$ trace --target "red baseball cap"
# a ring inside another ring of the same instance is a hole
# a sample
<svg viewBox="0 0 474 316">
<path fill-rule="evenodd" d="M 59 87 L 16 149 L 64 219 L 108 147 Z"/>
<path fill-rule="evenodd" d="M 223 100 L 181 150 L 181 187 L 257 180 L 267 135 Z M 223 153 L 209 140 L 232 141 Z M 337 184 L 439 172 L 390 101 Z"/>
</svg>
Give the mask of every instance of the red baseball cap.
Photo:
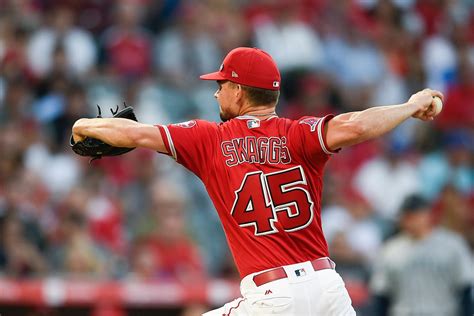
<svg viewBox="0 0 474 316">
<path fill-rule="evenodd" d="M 280 73 L 275 62 L 269 54 L 257 48 L 241 47 L 234 49 L 228 53 L 218 71 L 200 76 L 201 79 L 206 80 L 227 80 L 247 86 L 272 90 L 280 90 L 280 86 L 281 78 Z"/>
</svg>

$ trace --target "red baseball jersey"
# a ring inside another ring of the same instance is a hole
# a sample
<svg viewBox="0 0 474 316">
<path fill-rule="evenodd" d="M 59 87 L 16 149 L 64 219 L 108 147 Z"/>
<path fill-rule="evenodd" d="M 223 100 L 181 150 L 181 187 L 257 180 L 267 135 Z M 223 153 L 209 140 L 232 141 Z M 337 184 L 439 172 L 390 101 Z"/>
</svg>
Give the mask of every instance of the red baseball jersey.
<svg viewBox="0 0 474 316">
<path fill-rule="evenodd" d="M 267 269 L 328 256 L 328 251 L 321 224 L 321 199 L 323 170 L 326 162 L 332 153 L 325 142 L 323 131 L 325 125 L 333 116 L 329 115 L 322 118 L 312 117 L 304 117 L 298 120 L 292 120 L 275 116 L 263 120 L 250 116 L 241 116 L 223 123 L 217 123 L 199 120 L 167 125 L 158 125 L 169 155 L 199 177 L 204 184 L 221 220 L 231 252 L 241 276 Z"/>
</svg>

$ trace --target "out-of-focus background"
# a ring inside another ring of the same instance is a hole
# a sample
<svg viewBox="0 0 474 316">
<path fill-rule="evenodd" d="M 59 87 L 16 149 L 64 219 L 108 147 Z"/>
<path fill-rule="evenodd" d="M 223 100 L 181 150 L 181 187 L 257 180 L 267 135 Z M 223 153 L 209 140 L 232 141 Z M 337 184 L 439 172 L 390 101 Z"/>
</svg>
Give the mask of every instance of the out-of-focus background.
<svg viewBox="0 0 474 316">
<path fill-rule="evenodd" d="M 386 241 L 399 232 L 400 205 L 408 195 L 417 192 L 430 201 L 434 225 L 455 233 L 472 254 L 474 247 L 473 133 L 474 125 L 474 2 L 467 0 L 234 0 L 181 1 L 177 0 L 60 0 L 0 0 L 0 315 L 81 315 L 104 316 L 146 315 L 195 315 L 238 297 L 238 277 L 216 214 L 200 181 L 168 157 L 144 150 L 136 150 L 124 156 L 92 162 L 74 155 L 69 146 L 70 128 L 77 118 L 96 116 L 96 104 L 101 104 L 104 113 L 125 101 L 135 107 L 140 122 L 160 124 L 199 118 L 218 121 L 218 108 L 213 96 L 216 84 L 197 80 L 200 74 L 216 70 L 227 52 L 237 46 L 256 46 L 271 53 L 282 71 L 282 94 L 277 114 L 292 118 L 360 110 L 373 106 L 405 102 L 415 91 L 427 87 L 441 90 L 446 96 L 443 112 L 432 123 L 410 120 L 382 139 L 347 148 L 332 157 L 326 171 L 322 210 L 323 224 L 331 253 L 360 315 L 373 315 L 371 276 Z"/>
</svg>

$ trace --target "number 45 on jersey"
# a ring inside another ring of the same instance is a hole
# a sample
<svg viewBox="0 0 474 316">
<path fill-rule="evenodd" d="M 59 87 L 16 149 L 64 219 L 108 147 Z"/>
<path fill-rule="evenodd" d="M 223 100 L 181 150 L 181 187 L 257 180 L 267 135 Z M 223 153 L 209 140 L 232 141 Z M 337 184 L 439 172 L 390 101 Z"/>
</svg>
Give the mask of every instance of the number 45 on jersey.
<svg viewBox="0 0 474 316">
<path fill-rule="evenodd" d="M 304 228 L 310 224 L 313 218 L 313 207 L 314 203 L 311 199 L 309 192 L 305 189 L 307 185 L 306 179 L 301 165 L 281 171 L 265 174 L 261 171 L 246 173 L 239 189 L 235 193 L 235 200 L 231 212 L 232 216 L 241 227 L 254 226 L 254 234 L 258 236 L 270 234 L 279 232 L 277 226 L 287 232 L 293 232 Z"/>
</svg>

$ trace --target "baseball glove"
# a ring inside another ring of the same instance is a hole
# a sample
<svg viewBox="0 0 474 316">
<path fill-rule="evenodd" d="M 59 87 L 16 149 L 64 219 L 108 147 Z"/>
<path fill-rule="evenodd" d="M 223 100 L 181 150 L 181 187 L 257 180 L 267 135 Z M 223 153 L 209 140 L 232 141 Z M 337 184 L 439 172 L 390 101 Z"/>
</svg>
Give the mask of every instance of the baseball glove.
<svg viewBox="0 0 474 316">
<path fill-rule="evenodd" d="M 100 140 L 93 138 L 87 137 L 83 140 L 75 143 L 72 134 L 70 140 L 70 145 L 73 151 L 80 156 L 84 156 L 91 157 L 91 161 L 98 159 L 104 156 L 115 156 L 124 154 L 136 148 L 116 147 L 108 144 Z M 132 120 L 137 121 L 135 114 L 132 107 L 128 106 L 124 103 L 125 108 L 119 111 L 118 105 L 115 111 L 111 110 L 113 118 L 123 118 Z M 102 118 L 101 113 L 101 109 L 97 104 L 98 110 L 98 114 L 97 118 Z"/>
</svg>

